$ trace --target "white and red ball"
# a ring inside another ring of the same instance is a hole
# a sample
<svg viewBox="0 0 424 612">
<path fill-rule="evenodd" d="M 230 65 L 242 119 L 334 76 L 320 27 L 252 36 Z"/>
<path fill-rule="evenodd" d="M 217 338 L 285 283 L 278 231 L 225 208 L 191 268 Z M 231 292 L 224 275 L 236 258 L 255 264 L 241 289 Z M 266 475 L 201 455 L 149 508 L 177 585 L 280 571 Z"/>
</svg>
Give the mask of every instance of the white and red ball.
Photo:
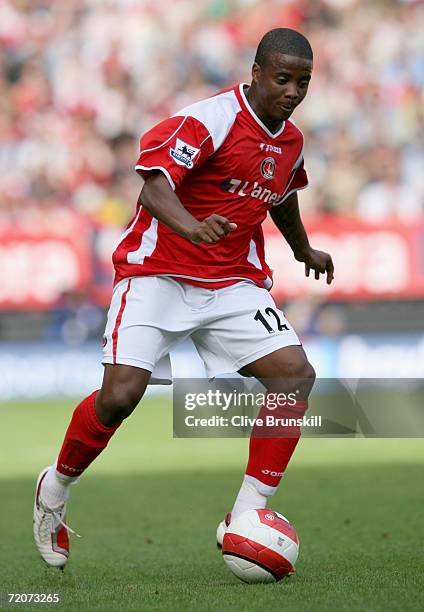
<svg viewBox="0 0 424 612">
<path fill-rule="evenodd" d="M 294 566 L 298 557 L 299 543 L 297 535 L 293 525 L 282 515 L 270 509 L 257 509 L 244 512 L 231 522 L 224 536 L 222 550 L 225 563 L 238 578 L 247 583 L 275 582 L 295 572 Z"/>
</svg>

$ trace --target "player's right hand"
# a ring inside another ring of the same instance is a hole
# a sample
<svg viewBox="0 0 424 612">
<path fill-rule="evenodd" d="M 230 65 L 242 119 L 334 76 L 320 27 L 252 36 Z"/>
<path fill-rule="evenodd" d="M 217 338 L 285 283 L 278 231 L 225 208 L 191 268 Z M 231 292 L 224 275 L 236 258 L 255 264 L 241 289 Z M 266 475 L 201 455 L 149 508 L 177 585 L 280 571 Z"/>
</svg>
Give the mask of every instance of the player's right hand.
<svg viewBox="0 0 424 612">
<path fill-rule="evenodd" d="M 212 214 L 199 223 L 194 229 L 190 231 L 188 237 L 193 243 L 197 244 L 201 243 L 212 244 L 217 243 L 222 238 L 237 228 L 236 224 L 231 222 L 223 216 L 216 214 Z"/>
</svg>

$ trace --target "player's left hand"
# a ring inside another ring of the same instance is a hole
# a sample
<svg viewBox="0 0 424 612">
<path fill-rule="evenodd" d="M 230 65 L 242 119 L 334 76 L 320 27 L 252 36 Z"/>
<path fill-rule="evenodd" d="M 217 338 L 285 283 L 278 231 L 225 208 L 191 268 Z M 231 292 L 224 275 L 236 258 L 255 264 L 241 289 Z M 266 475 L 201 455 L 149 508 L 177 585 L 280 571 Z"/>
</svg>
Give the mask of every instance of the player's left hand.
<svg viewBox="0 0 424 612">
<path fill-rule="evenodd" d="M 296 256 L 296 259 L 305 263 L 305 274 L 308 278 L 312 269 L 315 273 L 315 279 L 319 280 L 321 274 L 326 274 L 326 281 L 329 286 L 334 278 L 334 265 L 331 257 L 329 253 L 310 248 L 308 251 L 300 256 Z"/>
</svg>

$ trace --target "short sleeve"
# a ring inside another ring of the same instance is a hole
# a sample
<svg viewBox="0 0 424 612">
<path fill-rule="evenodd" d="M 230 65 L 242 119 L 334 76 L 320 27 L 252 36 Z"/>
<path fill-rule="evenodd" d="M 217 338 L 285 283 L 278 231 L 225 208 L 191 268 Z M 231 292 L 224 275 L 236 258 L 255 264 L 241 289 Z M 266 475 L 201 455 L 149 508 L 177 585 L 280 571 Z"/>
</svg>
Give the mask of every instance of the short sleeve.
<svg viewBox="0 0 424 612">
<path fill-rule="evenodd" d="M 164 173 L 173 190 L 196 168 L 200 167 L 204 162 L 214 151 L 212 138 L 204 124 L 192 116 L 174 116 L 160 123 L 146 133 L 140 140 L 140 154 L 135 169 L 145 179 L 152 170 L 159 170 Z"/>
<path fill-rule="evenodd" d="M 296 163 L 293 168 L 288 181 L 285 189 L 282 195 L 278 199 L 273 206 L 277 206 L 283 203 L 290 195 L 296 191 L 304 189 L 308 186 L 308 178 L 307 173 L 304 167 L 304 160 L 302 155 Z"/>
</svg>

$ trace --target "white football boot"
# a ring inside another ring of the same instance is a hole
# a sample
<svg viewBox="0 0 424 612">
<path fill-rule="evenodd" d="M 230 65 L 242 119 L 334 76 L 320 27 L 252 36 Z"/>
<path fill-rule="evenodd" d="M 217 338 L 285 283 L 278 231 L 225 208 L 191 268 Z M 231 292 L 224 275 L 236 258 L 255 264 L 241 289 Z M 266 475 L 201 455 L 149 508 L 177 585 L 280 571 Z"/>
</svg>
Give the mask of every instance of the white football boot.
<svg viewBox="0 0 424 612">
<path fill-rule="evenodd" d="M 67 562 L 69 557 L 69 541 L 68 532 L 75 533 L 66 523 L 66 501 L 56 507 L 48 507 L 45 503 L 40 493 L 43 481 L 50 467 L 50 465 L 41 471 L 37 481 L 33 517 L 33 530 L 35 542 L 38 550 L 42 558 L 48 565 L 56 567 L 63 568 Z"/>
<path fill-rule="evenodd" d="M 222 548 L 224 536 L 230 524 L 231 520 L 231 513 L 227 513 L 227 514 L 224 520 L 220 522 L 217 528 L 216 536 L 217 542 L 217 546 L 220 550 Z"/>
</svg>

